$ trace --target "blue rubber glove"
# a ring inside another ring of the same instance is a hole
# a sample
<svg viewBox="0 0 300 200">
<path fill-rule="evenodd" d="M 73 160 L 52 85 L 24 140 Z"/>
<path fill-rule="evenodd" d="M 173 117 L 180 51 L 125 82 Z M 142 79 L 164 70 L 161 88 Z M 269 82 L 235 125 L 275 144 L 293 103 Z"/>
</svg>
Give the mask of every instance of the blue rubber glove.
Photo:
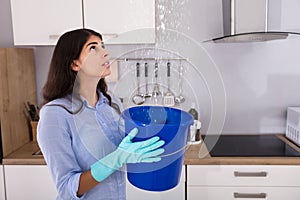
<svg viewBox="0 0 300 200">
<path fill-rule="evenodd" d="M 95 180 L 99 182 L 103 181 L 106 178 L 110 175 L 116 170 L 120 168 L 126 163 L 138 163 L 145 162 L 143 163 L 157 162 L 161 160 L 160 156 L 164 151 L 164 149 L 159 147 L 163 146 L 165 142 L 161 140 L 156 136 L 144 141 L 138 142 L 132 142 L 132 139 L 138 134 L 138 129 L 134 128 L 121 142 L 116 150 L 98 161 L 91 166 L 91 173 Z"/>
</svg>

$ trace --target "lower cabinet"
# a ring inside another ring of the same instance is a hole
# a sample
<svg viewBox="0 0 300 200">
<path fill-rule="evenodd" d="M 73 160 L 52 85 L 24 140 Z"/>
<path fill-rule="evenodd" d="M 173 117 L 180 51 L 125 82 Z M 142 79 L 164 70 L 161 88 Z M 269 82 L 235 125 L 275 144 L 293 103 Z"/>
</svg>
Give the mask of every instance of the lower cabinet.
<svg viewBox="0 0 300 200">
<path fill-rule="evenodd" d="M 134 186 L 127 180 L 126 186 L 127 200 L 185 200 L 185 168 L 183 165 L 180 181 L 177 186 L 169 190 L 160 192 L 156 192 L 146 191 L 138 188 Z"/>
<path fill-rule="evenodd" d="M 46 165 L 9 165 L 1 166 L 0 164 L 0 200 L 5 200 L 3 173 L 3 170 L 5 175 L 6 196 L 7 200 L 22 200 L 26 199 L 35 200 L 52 200 L 56 199 L 57 194 L 56 189 Z M 183 167 L 179 184 L 174 188 L 167 191 L 161 192 L 155 192 L 145 191 L 137 188 L 127 181 L 127 200 L 171 200 L 169 199 L 184 200 L 185 198 L 185 168 Z"/>
<path fill-rule="evenodd" d="M 207 186 L 188 186 L 188 200 L 228 200 L 249 199 L 247 200 L 253 199 L 257 200 L 259 199 L 266 200 L 264 199 L 273 200 L 300 200 L 300 188 L 286 187 L 235 187 L 217 186 L 213 187 Z"/>
<path fill-rule="evenodd" d="M 35 200 L 52 200 L 56 199 L 57 194 L 56 189 L 46 165 L 5 165 L 4 168 L 5 178 L 6 194 L 7 200 L 22 200 L 26 199 Z"/>
<path fill-rule="evenodd" d="M 218 200 L 222 199 L 226 200 L 247 199 L 257 199 L 280 200 L 284 199 L 293 200 L 300 200 L 300 166 L 293 165 L 255 165 L 251 166 L 247 165 L 189 165 L 187 168 L 187 200 Z"/>
<path fill-rule="evenodd" d="M 4 182 L 3 165 L 0 165 L 0 200 L 5 200 L 5 193 Z"/>
</svg>

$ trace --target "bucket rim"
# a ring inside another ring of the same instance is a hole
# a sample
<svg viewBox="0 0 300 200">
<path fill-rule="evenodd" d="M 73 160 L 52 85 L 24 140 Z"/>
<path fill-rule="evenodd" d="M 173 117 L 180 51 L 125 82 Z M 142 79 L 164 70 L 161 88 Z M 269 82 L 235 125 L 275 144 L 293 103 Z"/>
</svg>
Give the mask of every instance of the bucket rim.
<svg viewBox="0 0 300 200">
<path fill-rule="evenodd" d="M 169 109 L 174 110 L 190 117 L 190 119 L 185 121 L 186 122 L 181 122 L 181 123 L 178 125 L 182 126 L 192 125 L 194 123 L 194 119 L 192 115 L 189 113 L 183 110 L 176 108 L 164 106 L 151 106 L 147 105 L 149 106 L 136 106 L 130 107 L 124 110 L 121 114 L 121 118 L 126 119 L 130 119 L 135 122 L 135 123 L 144 127 L 147 127 L 152 125 L 154 124 L 146 124 L 142 122 L 138 121 L 134 121 L 132 118 L 125 114 L 128 113 L 130 109 L 143 108 L 158 108 Z M 157 123 L 156 126 L 179 126 L 177 125 L 179 124 L 167 124 L 161 123 L 163 124 Z"/>
</svg>

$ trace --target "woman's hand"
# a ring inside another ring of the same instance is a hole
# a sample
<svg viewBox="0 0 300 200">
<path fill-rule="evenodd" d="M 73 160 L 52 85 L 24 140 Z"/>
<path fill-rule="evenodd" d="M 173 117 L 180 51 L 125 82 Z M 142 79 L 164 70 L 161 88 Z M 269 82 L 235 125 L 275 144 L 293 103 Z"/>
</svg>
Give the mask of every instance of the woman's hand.
<svg viewBox="0 0 300 200">
<path fill-rule="evenodd" d="M 161 160 L 160 155 L 164 152 L 164 148 L 159 148 L 166 143 L 162 140 L 161 140 L 156 136 L 144 141 L 138 142 L 132 142 L 132 139 L 138 134 L 138 129 L 134 128 L 121 142 L 116 150 L 106 156 L 95 163 L 91 167 L 91 173 L 95 180 L 100 182 L 106 178 L 116 170 L 122 167 L 126 163 L 139 163 L 144 162 L 148 163 L 153 162 L 157 162 Z"/>
<path fill-rule="evenodd" d="M 164 148 L 158 148 L 162 146 L 166 143 L 162 140 L 160 140 L 158 136 L 153 137 L 147 140 L 139 142 L 132 142 L 133 138 L 137 135 L 139 129 L 135 128 L 122 140 L 117 150 L 119 154 L 120 159 L 122 163 L 130 163 L 151 162 L 157 162 L 161 160 L 161 159 L 160 155 L 164 152 Z"/>
</svg>

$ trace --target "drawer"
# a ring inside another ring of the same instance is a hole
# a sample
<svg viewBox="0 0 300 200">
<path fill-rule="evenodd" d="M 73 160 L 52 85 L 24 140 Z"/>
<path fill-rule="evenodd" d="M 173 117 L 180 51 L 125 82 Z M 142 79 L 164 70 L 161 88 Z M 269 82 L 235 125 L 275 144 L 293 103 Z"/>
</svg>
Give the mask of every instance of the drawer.
<svg viewBox="0 0 300 200">
<path fill-rule="evenodd" d="M 255 165 L 251 166 L 243 165 L 188 165 L 187 168 L 187 185 L 212 186 L 291 186 L 296 187 L 300 186 L 300 166 L 294 165 Z"/>
<path fill-rule="evenodd" d="M 244 200 L 242 199 L 255 200 L 299 200 L 300 198 L 300 188 L 294 187 L 215 187 L 193 186 L 188 186 L 187 191 L 187 200 Z"/>
</svg>

